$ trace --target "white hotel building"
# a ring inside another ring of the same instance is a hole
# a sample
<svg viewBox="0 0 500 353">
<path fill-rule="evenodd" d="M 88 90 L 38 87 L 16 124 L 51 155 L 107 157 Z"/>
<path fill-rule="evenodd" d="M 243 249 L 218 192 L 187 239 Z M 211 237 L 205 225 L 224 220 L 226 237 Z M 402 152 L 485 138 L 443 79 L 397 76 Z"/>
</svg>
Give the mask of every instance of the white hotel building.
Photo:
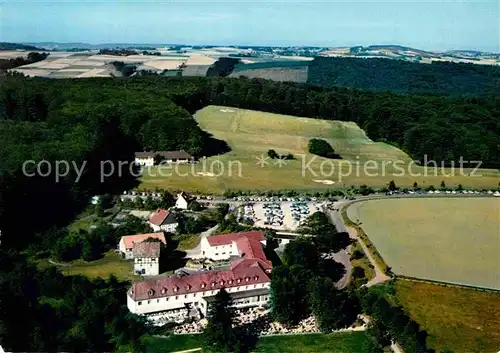
<svg viewBox="0 0 500 353">
<path fill-rule="evenodd" d="M 181 277 L 174 276 L 158 278 L 134 283 L 127 293 L 127 306 L 132 313 L 149 316 L 160 315 L 171 321 L 182 321 L 191 313 L 195 312 L 204 317 L 207 313 L 207 308 L 210 302 L 218 291 L 223 287 L 231 295 L 235 308 L 262 306 L 268 303 L 269 297 L 270 275 L 272 267 L 271 262 L 266 259 L 262 247 L 264 243 L 264 233 L 259 231 L 230 234 L 208 237 L 206 242 L 202 242 L 201 247 L 207 258 L 222 259 L 221 253 L 225 252 L 225 259 L 237 257 L 231 264 L 229 269 L 221 271 L 207 271 Z"/>
</svg>

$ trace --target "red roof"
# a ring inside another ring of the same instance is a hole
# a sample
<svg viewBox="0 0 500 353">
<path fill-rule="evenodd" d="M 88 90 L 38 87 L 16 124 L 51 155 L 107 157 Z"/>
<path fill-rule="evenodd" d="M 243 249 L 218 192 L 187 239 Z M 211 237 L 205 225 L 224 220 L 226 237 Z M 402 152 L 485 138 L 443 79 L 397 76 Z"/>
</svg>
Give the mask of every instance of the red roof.
<svg viewBox="0 0 500 353">
<path fill-rule="evenodd" d="M 241 256 L 246 259 L 260 259 L 267 262 L 268 261 L 264 253 L 261 242 L 265 239 L 264 233 L 261 231 L 252 231 L 248 232 L 243 232 L 230 234 L 211 236 L 206 238 L 211 246 L 216 246 L 227 245 L 235 243 Z"/>
<path fill-rule="evenodd" d="M 234 242 L 243 258 L 231 263 L 231 270 L 204 272 L 182 277 L 166 277 L 134 283 L 128 293 L 134 300 L 142 300 L 196 292 L 200 292 L 214 290 L 224 288 L 237 287 L 243 285 L 255 285 L 263 283 L 268 283 L 270 280 L 269 273 L 272 268 L 272 264 L 266 258 L 260 241 L 265 239 L 263 231 L 253 231 L 221 235 L 211 236 L 206 238 L 211 246 L 227 245 Z"/>
<path fill-rule="evenodd" d="M 157 226 L 161 226 L 165 220 L 166 220 L 169 215 L 169 211 L 162 209 L 158 209 L 154 214 L 150 216 L 150 223 L 151 223 Z"/>
<path fill-rule="evenodd" d="M 188 293 L 208 291 L 245 285 L 253 285 L 270 282 L 269 276 L 261 266 L 259 260 L 251 259 L 253 260 L 243 260 L 247 263 L 241 263 L 230 270 L 224 271 L 216 271 L 206 272 L 180 277 L 173 276 L 138 282 L 134 282 L 128 293 L 135 301 L 177 295 L 182 295 Z"/>
<path fill-rule="evenodd" d="M 144 241 L 142 242 L 133 244 L 133 257 L 136 258 L 157 258 L 160 256 L 160 252 L 161 248 L 159 242 L 148 242 Z"/>
<path fill-rule="evenodd" d="M 158 232 L 160 233 L 153 233 L 141 234 L 125 236 L 122 237 L 126 249 L 132 249 L 134 243 L 139 243 L 147 239 L 148 238 L 153 238 L 158 239 L 164 243 L 166 246 L 166 241 L 165 236 L 163 232 Z"/>
</svg>

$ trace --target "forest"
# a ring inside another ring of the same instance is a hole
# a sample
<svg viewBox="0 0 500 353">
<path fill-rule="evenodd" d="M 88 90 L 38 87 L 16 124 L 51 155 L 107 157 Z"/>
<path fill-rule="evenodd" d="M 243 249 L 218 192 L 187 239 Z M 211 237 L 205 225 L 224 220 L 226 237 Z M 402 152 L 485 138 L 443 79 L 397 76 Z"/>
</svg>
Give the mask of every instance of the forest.
<svg viewBox="0 0 500 353">
<path fill-rule="evenodd" d="M 477 95 L 496 94 L 500 93 L 500 67 L 491 65 L 480 65 L 467 63 L 435 62 L 428 64 L 413 63 L 399 60 L 376 58 L 365 59 L 353 58 L 335 58 L 317 57 L 309 64 L 308 83 L 324 87 L 348 87 L 378 91 L 387 91 L 403 93 L 425 93 L 463 95 L 470 96 Z"/>
<path fill-rule="evenodd" d="M 69 80 L 53 80 L 30 78 L 10 74 L 0 78 L 0 153 L 2 160 L 0 167 L 0 221 L 2 240 L 0 279 L 0 293 L 7 293 L 0 302 L 0 340 L 6 349 L 13 351 L 109 351 L 138 342 L 135 333 L 128 332 L 128 326 L 139 327 L 136 332 L 141 332 L 141 323 L 121 312 L 118 303 L 123 301 L 124 295 L 108 298 L 111 291 L 122 291 L 125 286 L 112 279 L 105 281 L 91 281 L 77 277 L 65 279 L 65 287 L 72 289 L 63 292 L 57 283 L 47 284 L 55 275 L 35 267 L 23 256 L 35 243 L 37 252 L 49 252 L 64 233 L 54 232 L 54 228 L 64 227 L 87 205 L 92 194 L 116 194 L 135 186 L 137 181 L 132 172 L 116 173 L 102 181 L 100 177 L 100 163 L 105 160 L 132 162 L 135 151 L 148 150 L 185 150 L 198 157 L 225 153 L 229 149 L 226 143 L 215 139 L 200 129 L 191 114 L 210 103 L 307 117 L 351 121 L 358 123 L 373 140 L 386 141 L 401 147 L 416 159 L 455 160 L 462 156 L 467 160 L 483 160 L 493 167 L 500 159 L 500 101 L 498 96 L 473 98 L 363 91 L 343 88 L 326 89 L 305 84 L 281 83 L 257 79 L 148 77 L 128 78 L 100 78 Z M 47 160 L 53 168 L 58 160 L 71 161 L 78 165 L 86 162 L 85 170 L 77 183 L 74 170 L 57 182 L 53 177 L 30 177 L 25 173 L 34 171 L 32 166 L 23 171 L 23 163 L 28 160 Z M 14 314 L 27 319 L 18 323 L 10 320 Z M 109 320 L 116 318 L 120 323 L 101 321 L 103 312 Z M 79 313 L 72 311 L 76 303 L 86 309 Z"/>
</svg>

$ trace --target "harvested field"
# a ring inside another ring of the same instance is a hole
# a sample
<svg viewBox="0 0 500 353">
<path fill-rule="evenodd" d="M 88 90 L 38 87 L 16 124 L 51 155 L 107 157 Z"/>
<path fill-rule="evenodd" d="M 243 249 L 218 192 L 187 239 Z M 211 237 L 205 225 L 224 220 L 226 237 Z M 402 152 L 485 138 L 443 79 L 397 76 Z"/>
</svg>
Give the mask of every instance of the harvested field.
<svg viewBox="0 0 500 353">
<path fill-rule="evenodd" d="M 30 69 L 19 69 L 17 68 L 12 70 L 13 71 L 21 73 L 27 76 L 34 77 L 45 76 L 51 73 L 52 71 L 53 70 L 34 69 L 36 68 Z"/>
<path fill-rule="evenodd" d="M 79 66 L 96 67 L 105 65 L 105 62 L 103 61 L 89 60 L 76 60 L 74 61 L 73 61 L 72 65 Z"/>
<path fill-rule="evenodd" d="M 429 346 L 439 352 L 443 352 L 445 348 L 455 353 L 492 353 L 497 352 L 500 346 L 500 293 L 486 292 L 469 289 L 442 286 L 428 283 L 421 283 L 409 281 L 396 281 L 396 298 L 398 302 L 422 328 L 426 330 L 429 335 L 427 341 Z"/>
<path fill-rule="evenodd" d="M 54 61 L 45 62 L 44 60 L 45 63 L 37 67 L 44 69 L 57 70 L 67 68 L 71 65 L 67 63 L 58 63 Z"/>
<path fill-rule="evenodd" d="M 190 66 L 191 65 L 211 65 L 216 62 L 216 59 L 212 58 L 208 56 L 198 54 L 194 54 L 189 57 L 189 58 L 186 63 L 186 65 Z"/>
<path fill-rule="evenodd" d="M 10 51 L 0 51 L 0 59 L 13 59 L 19 57 L 27 57 L 27 56 L 29 52 L 25 51 L 12 51 L 8 50 Z"/>
<path fill-rule="evenodd" d="M 356 203 L 348 208 L 347 213 L 352 221 L 359 223 L 378 251 L 395 274 L 406 276 L 480 287 L 500 289 L 500 200 L 492 197 L 486 198 L 428 198 L 377 200 Z"/>
<path fill-rule="evenodd" d="M 49 78 L 74 78 L 85 73 L 87 71 L 85 70 L 74 70 L 68 69 L 70 70 L 62 70 L 54 71 L 48 75 L 46 76 Z"/>
<path fill-rule="evenodd" d="M 209 67 L 211 66 L 207 65 L 188 65 L 187 67 L 183 69 L 182 74 L 184 76 L 194 76 L 205 77 Z"/>
<path fill-rule="evenodd" d="M 163 70 L 168 69 L 166 70 L 178 69 L 180 65 L 181 65 L 185 62 L 177 60 L 176 60 L 149 60 L 144 62 L 144 65 L 155 68 L 156 69 Z"/>
<path fill-rule="evenodd" d="M 78 77 L 76 78 L 94 77 L 101 75 L 105 76 L 109 76 L 109 73 L 104 69 L 91 69 L 93 70 L 89 70 L 75 77 Z"/>
</svg>

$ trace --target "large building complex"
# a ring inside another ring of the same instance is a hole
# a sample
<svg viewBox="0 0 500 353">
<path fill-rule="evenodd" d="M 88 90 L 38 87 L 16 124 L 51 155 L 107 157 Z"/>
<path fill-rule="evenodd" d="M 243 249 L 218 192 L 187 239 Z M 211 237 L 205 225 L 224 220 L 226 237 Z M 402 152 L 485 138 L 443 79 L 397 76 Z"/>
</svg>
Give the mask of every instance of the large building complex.
<svg viewBox="0 0 500 353">
<path fill-rule="evenodd" d="M 208 258 L 215 260 L 222 258 L 222 252 L 226 253 L 224 258 L 232 260 L 229 268 L 223 270 L 201 272 L 181 277 L 173 276 L 135 282 L 127 293 L 127 305 L 130 311 L 137 314 L 152 316 L 161 316 L 170 321 L 182 321 L 190 316 L 199 317 L 206 315 L 208 306 L 217 292 L 223 288 L 232 296 L 235 308 L 240 308 L 267 305 L 269 298 L 270 275 L 272 267 L 271 262 L 266 259 L 262 248 L 265 244 L 263 232 L 246 232 L 240 233 L 212 236 L 202 240 L 201 248 Z"/>
</svg>

